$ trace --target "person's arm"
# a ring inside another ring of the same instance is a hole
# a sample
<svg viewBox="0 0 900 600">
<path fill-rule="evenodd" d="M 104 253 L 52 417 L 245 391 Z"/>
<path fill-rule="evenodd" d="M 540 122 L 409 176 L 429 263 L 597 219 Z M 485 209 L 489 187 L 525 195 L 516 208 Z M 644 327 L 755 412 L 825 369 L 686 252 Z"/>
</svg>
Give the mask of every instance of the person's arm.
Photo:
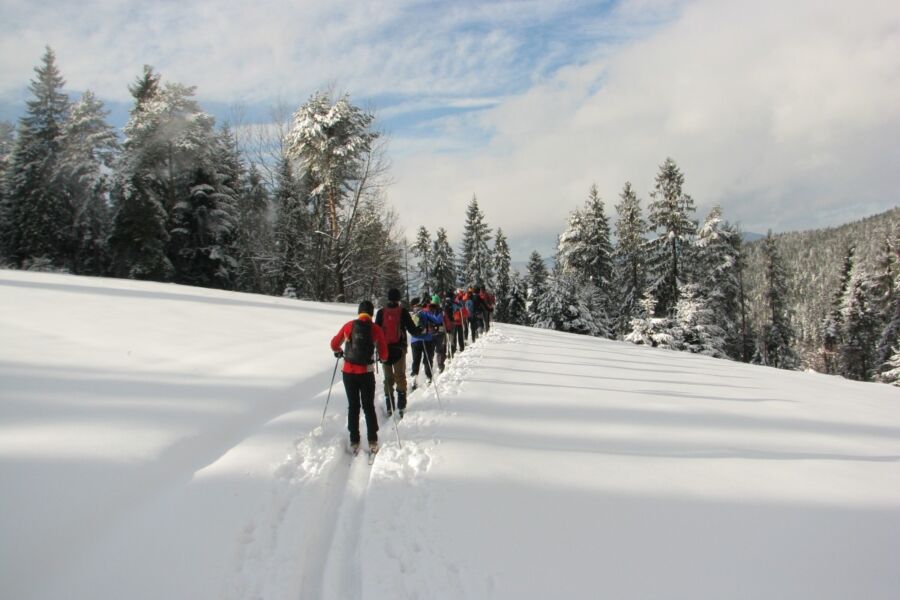
<svg viewBox="0 0 900 600">
<path fill-rule="evenodd" d="M 349 337 L 352 325 L 352 322 L 349 322 L 340 329 L 337 335 L 332 338 L 330 346 L 333 352 L 338 352 L 342 351 L 342 345 Z"/>
<path fill-rule="evenodd" d="M 407 309 L 403 308 L 401 312 L 401 323 L 403 327 L 409 334 L 417 337 L 422 334 L 421 328 L 416 325 Z"/>
<path fill-rule="evenodd" d="M 372 326 L 373 334 L 373 338 L 376 345 L 379 358 L 382 361 L 387 361 L 389 356 L 389 352 L 384 333 L 381 327 L 376 324 Z"/>
</svg>

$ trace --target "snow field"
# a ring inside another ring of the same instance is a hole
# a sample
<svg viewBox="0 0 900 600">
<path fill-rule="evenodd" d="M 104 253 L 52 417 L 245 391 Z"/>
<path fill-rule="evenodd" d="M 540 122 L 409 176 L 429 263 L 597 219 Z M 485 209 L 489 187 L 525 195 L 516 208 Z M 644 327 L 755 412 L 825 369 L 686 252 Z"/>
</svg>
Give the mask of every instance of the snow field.
<svg viewBox="0 0 900 600">
<path fill-rule="evenodd" d="M 893 387 L 758 367 L 597 339 L 502 325 L 458 356 L 437 380 L 440 405 L 432 387 L 411 393 L 408 416 L 398 425 L 404 447 L 398 447 L 392 423 L 381 420 L 381 450 L 372 466 L 345 453 L 346 400 L 338 376 L 324 425 L 320 421 L 334 364 L 327 341 L 353 313 L 354 306 L 318 304 L 157 284 L 0 271 L 0 482 L 0 598 L 372 599 L 719 598 L 896 598 L 900 577 L 900 392 Z"/>
</svg>

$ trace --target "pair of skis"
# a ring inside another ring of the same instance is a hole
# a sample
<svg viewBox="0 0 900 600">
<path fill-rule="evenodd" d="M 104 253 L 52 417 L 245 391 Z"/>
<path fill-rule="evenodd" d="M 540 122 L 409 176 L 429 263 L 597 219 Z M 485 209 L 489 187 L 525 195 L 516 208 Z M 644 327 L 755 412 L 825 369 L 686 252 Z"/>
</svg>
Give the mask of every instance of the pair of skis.
<svg viewBox="0 0 900 600">
<path fill-rule="evenodd" d="M 376 446 L 374 450 L 371 449 L 366 451 L 368 455 L 368 464 L 371 465 L 374 463 L 375 456 L 378 452 L 381 446 Z M 360 446 L 358 445 L 354 447 L 350 446 L 348 449 L 349 454 L 353 457 L 356 457 L 360 452 Z"/>
</svg>

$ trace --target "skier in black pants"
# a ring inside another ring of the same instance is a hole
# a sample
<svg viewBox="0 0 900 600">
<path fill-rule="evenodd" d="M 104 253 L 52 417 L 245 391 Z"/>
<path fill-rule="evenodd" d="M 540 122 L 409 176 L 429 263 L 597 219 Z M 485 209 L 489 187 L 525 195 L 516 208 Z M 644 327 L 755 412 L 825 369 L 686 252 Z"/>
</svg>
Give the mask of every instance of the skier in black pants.
<svg viewBox="0 0 900 600">
<path fill-rule="evenodd" d="M 378 424 L 374 404 L 375 387 L 374 360 L 376 347 L 381 360 L 388 360 L 388 349 L 382 329 L 371 321 L 374 307 L 371 301 L 363 301 L 358 308 L 358 318 L 345 324 L 331 342 L 330 346 L 336 357 L 344 357 L 342 373 L 344 386 L 348 397 L 348 426 L 351 449 L 354 453 L 358 450 L 361 438 L 359 424 L 360 408 L 366 414 L 367 437 L 371 452 L 376 452 L 378 448 Z"/>
</svg>

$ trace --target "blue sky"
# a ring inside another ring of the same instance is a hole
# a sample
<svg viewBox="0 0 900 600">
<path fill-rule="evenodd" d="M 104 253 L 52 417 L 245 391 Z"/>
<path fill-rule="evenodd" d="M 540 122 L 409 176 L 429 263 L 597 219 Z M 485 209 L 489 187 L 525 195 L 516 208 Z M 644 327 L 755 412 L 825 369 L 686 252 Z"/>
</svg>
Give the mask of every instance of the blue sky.
<svg viewBox="0 0 900 600">
<path fill-rule="evenodd" d="M 355 102 L 376 111 L 379 126 L 388 136 L 394 184 L 387 193 L 410 237 L 419 225 L 445 227 L 458 242 L 467 202 L 476 193 L 490 225 L 503 228 L 520 260 L 534 248 L 548 254 L 570 211 L 582 204 L 595 181 L 612 217 L 624 181 L 632 181 L 646 207 L 657 167 L 670 155 L 680 164 L 701 219 L 713 204 L 721 204 L 726 218 L 751 231 L 804 229 L 838 224 L 897 206 L 900 183 L 900 2 L 869 0 L 854 4 L 825 0 L 774 1 L 710 0 L 529 1 L 485 2 L 257 0 L 253 2 L 174 0 L 134 3 L 111 0 L 57 1 L 0 0 L 0 118 L 14 119 L 22 109 L 32 69 L 49 43 L 72 92 L 93 89 L 112 111 L 111 120 L 121 125 L 130 105 L 127 88 L 147 62 L 169 80 L 196 86 L 201 104 L 220 120 L 233 119 L 239 104 L 244 124 L 268 122 L 276 102 L 296 109 L 314 90 L 329 86 L 350 92 Z"/>
</svg>

